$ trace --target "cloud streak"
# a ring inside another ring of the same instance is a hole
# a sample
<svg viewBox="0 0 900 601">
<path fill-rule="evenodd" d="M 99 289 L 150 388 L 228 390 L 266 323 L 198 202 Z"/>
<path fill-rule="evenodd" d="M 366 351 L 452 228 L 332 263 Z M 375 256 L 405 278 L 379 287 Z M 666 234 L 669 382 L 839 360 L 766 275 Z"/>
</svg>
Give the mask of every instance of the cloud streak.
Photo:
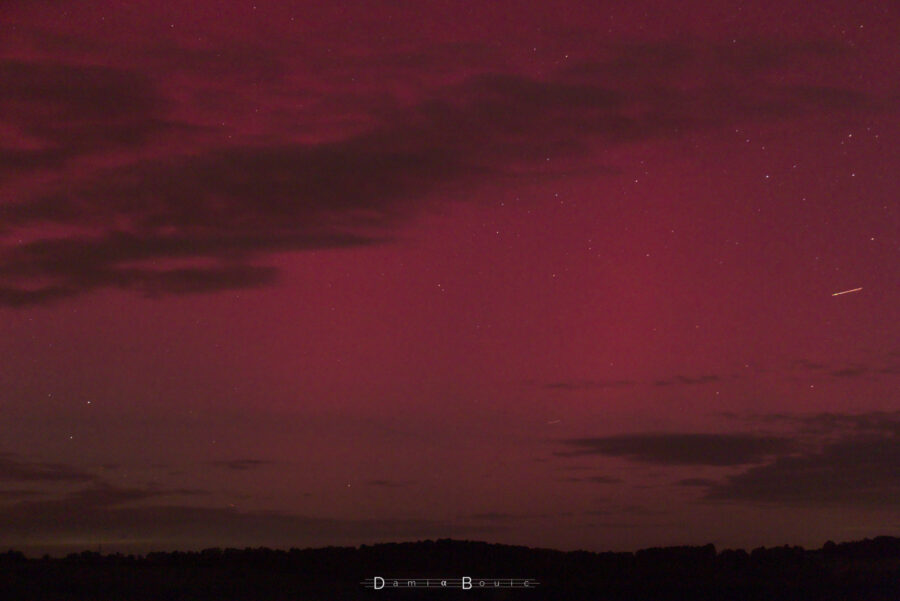
<svg viewBox="0 0 900 601">
<path fill-rule="evenodd" d="M 677 433 L 648 433 L 644 434 L 627 434 L 604 437 L 570 439 L 563 441 L 570 450 L 557 452 L 559 456 L 599 455 L 624 458 L 636 462 L 661 465 L 731 466 L 758 463 L 774 455 L 792 450 L 795 445 L 791 440 L 782 437 L 747 434 Z"/>
<path fill-rule="evenodd" d="M 69 465 L 22 461 L 9 454 L 0 454 L 0 484 L 11 485 L 29 483 L 35 488 L 13 488 L 0 491 L 0 538 L 19 544 L 51 545 L 60 540 L 85 541 L 144 541 L 149 544 L 185 547 L 214 544 L 246 544 L 248 533 L 260 544 L 285 547 L 309 544 L 329 544 L 337 539 L 350 541 L 407 538 L 435 538 L 496 531 L 503 527 L 486 524 L 460 524 L 455 521 L 397 518 L 363 519 L 305 516 L 287 512 L 241 509 L 232 505 L 199 504 L 197 499 L 211 499 L 213 493 L 202 489 L 166 486 L 154 483 L 123 486 Z M 247 471 L 261 468 L 273 462 L 255 459 L 210 462 L 217 467 L 232 471 Z M 374 480 L 366 483 L 370 486 L 390 488 L 415 484 L 411 482 Z M 69 485 L 59 491 L 59 484 Z"/>
<path fill-rule="evenodd" d="M 22 461 L 10 453 L 0 454 L 0 483 L 48 483 L 83 483 L 97 481 L 97 476 L 73 466 L 58 463 L 36 462 Z"/>
<path fill-rule="evenodd" d="M 408 538 L 436 538 L 469 533 L 491 532 L 503 527 L 488 525 L 467 525 L 435 520 L 403 519 L 341 519 L 305 516 L 269 511 L 245 511 L 232 507 L 173 504 L 149 504 L 145 502 L 164 496 L 195 496 L 203 491 L 144 488 L 122 488 L 103 484 L 51 499 L 26 500 L 0 508 L 0 536 L 10 541 L 48 542 L 61 539 L 90 541 L 143 540 L 151 544 L 184 547 L 246 544 L 250 532 L 255 544 L 285 547 L 330 543 L 335 540 L 351 541 Z"/>
</svg>

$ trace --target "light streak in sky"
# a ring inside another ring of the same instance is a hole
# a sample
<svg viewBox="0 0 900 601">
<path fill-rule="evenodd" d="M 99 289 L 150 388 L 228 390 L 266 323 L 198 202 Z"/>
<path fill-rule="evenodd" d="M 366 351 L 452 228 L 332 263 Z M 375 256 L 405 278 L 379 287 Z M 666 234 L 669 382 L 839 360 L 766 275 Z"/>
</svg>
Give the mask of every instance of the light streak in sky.
<svg viewBox="0 0 900 601">
<path fill-rule="evenodd" d="M 839 292 L 835 293 L 833 293 L 832 296 L 838 296 L 855 292 L 861 291 L 862 287 L 852 289 Z"/>
</svg>

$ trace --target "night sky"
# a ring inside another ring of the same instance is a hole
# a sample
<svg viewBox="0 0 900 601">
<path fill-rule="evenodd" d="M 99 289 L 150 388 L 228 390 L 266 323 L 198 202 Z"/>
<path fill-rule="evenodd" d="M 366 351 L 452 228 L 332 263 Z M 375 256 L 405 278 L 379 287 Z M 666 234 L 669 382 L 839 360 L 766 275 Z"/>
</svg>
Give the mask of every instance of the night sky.
<svg viewBox="0 0 900 601">
<path fill-rule="evenodd" d="M 890 1 L 470 2 L 66 2 L 6 1 L 0 14 L 0 542 L 32 554 L 90 549 L 137 551 L 237 546 L 305 547 L 453 537 L 566 549 L 629 550 L 655 545 L 714 543 L 723 547 L 802 544 L 900 534 L 900 152 L 900 85 L 900 9 Z"/>
</svg>

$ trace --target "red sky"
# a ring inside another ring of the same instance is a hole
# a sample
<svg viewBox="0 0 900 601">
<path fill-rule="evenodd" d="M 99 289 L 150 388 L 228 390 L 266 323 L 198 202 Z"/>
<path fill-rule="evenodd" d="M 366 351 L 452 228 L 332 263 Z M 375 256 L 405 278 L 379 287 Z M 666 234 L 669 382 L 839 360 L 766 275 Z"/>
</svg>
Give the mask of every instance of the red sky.
<svg viewBox="0 0 900 601">
<path fill-rule="evenodd" d="M 60 553 L 97 545 L 113 550 L 348 544 L 449 537 L 592 551 L 713 542 L 719 546 L 808 545 L 900 532 L 900 398 L 900 298 L 897 121 L 900 17 L 890 2 L 459 3 L 93 2 L 89 6 L 32 1 L 6 3 L 0 24 L 0 539 L 29 553 Z"/>
</svg>

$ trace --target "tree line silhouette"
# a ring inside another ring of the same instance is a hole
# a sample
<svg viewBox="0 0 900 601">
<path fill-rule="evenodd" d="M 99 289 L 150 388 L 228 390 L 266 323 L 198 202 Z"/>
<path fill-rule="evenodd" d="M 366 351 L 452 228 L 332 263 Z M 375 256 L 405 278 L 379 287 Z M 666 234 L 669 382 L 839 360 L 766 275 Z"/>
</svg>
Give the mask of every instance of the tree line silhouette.
<svg viewBox="0 0 900 601">
<path fill-rule="evenodd" d="M 809 550 L 797 546 L 717 551 L 713 545 L 649 548 L 634 552 L 573 552 L 446 539 L 371 545 L 281 550 L 265 548 L 212 548 L 199 551 L 150 552 L 145 555 L 104 554 L 87 550 L 60 558 L 29 558 L 15 549 L 0 554 L 0 599 L 108 600 L 171 600 L 360 599 L 409 597 L 446 598 L 470 595 L 500 599 L 524 599 L 691 600 L 827 600 L 896 601 L 900 598 L 900 538 L 885 536 L 840 544 L 829 541 L 821 549 Z M 534 578 L 541 583 L 533 590 L 366 590 L 360 582 L 375 576 L 406 579 L 445 578 Z"/>
</svg>

